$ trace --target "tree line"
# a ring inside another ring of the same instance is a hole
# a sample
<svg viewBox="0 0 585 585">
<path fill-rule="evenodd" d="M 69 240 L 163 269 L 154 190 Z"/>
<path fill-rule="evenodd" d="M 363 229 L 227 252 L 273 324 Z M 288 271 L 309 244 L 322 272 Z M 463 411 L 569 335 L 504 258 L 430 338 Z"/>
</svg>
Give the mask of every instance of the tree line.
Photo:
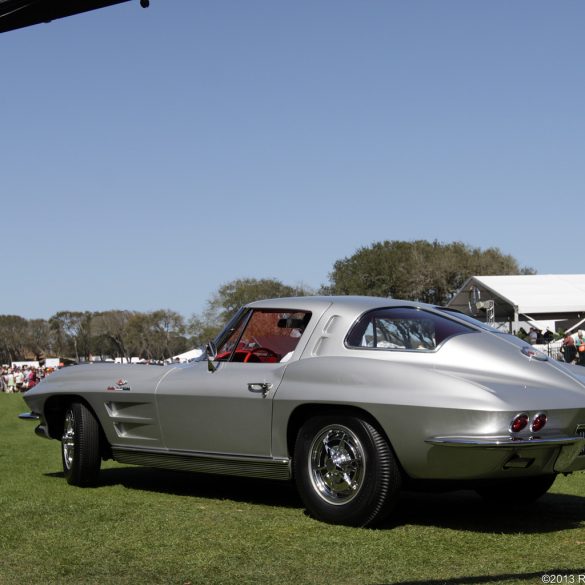
<svg viewBox="0 0 585 585">
<path fill-rule="evenodd" d="M 534 269 L 520 266 L 512 256 L 504 254 L 497 248 L 482 250 L 459 242 L 444 243 L 419 240 L 410 242 L 394 240 L 374 243 L 335 263 L 327 284 L 315 289 L 302 285 L 288 285 L 276 279 L 242 278 L 223 284 L 209 299 L 203 312 L 187 318 L 167 308 L 148 312 L 117 310 L 94 312 L 60 311 L 48 319 L 28 319 L 13 315 L 0 315 L 0 359 L 3 363 L 47 356 L 67 357 L 79 361 L 95 356 L 129 358 L 135 356 L 151 360 L 163 360 L 198 346 L 213 338 L 239 307 L 253 300 L 312 294 L 382 296 L 442 305 L 446 303 L 471 275 L 535 274 Z"/>
<path fill-rule="evenodd" d="M 60 311 L 47 320 L 41 319 L 28 320 L 19 316 L 9 315 L 0 315 L 0 360 L 5 363 L 33 358 L 41 361 L 48 356 L 58 356 L 77 361 L 89 360 L 91 356 L 130 358 L 134 356 L 155 360 L 163 360 L 191 348 L 188 332 L 184 317 L 174 311 L 164 310 L 144 312 L 121 310 L 98 312 Z"/>
</svg>

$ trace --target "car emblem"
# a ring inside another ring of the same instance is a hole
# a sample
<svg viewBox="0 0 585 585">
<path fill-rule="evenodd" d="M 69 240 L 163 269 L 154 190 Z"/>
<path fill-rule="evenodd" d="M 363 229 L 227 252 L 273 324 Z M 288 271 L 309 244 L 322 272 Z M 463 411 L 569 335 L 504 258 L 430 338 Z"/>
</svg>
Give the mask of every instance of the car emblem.
<svg viewBox="0 0 585 585">
<path fill-rule="evenodd" d="M 116 385 L 111 385 L 106 388 L 107 391 L 114 391 L 119 390 L 128 391 L 132 390 L 128 382 L 124 379 L 120 379 L 114 384 Z"/>
</svg>

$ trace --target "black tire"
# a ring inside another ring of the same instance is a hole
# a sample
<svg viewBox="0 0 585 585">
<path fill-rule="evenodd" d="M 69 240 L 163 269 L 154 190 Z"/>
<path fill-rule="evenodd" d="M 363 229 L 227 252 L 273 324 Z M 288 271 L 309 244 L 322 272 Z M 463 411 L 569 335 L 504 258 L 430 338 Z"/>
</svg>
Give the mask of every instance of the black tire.
<svg viewBox="0 0 585 585">
<path fill-rule="evenodd" d="M 401 485 L 401 472 L 389 444 L 377 428 L 362 418 L 344 415 L 317 416 L 306 421 L 298 432 L 294 450 L 293 469 L 297 489 L 307 509 L 315 518 L 329 523 L 353 526 L 368 526 L 380 521 L 390 513 L 398 498 Z"/>
<path fill-rule="evenodd" d="M 518 478 L 488 482 L 476 489 L 477 493 L 488 503 L 500 506 L 513 505 L 530 504 L 545 494 L 553 484 L 556 478 L 555 474 L 532 477 Z"/>
<path fill-rule="evenodd" d="M 92 486 L 97 483 L 101 464 L 100 439 L 100 431 L 99 424 L 91 411 L 82 402 L 72 402 L 65 411 L 63 425 L 63 433 L 61 441 L 62 447 L 61 451 L 64 475 L 69 484 L 77 486 Z"/>
</svg>

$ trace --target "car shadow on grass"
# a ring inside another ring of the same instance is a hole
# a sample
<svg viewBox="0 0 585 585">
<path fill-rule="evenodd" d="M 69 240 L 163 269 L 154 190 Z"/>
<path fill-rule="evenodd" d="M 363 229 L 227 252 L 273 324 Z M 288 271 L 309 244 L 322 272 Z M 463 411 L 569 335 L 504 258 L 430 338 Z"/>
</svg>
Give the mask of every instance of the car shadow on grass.
<svg viewBox="0 0 585 585">
<path fill-rule="evenodd" d="M 205 474 L 139 467 L 126 467 L 101 470 L 99 486 L 105 486 L 122 485 L 127 488 L 174 495 L 213 499 L 225 499 L 240 502 L 289 508 L 302 508 L 302 503 L 292 482 L 228 476 L 216 476 Z"/>
<path fill-rule="evenodd" d="M 532 504 L 495 507 L 486 503 L 474 491 L 459 491 L 436 493 L 403 491 L 395 510 L 377 529 L 386 530 L 405 525 L 429 526 L 474 532 L 514 534 L 519 533 L 547 533 L 581 527 L 585 520 L 585 497 L 558 493 L 548 493 Z M 240 477 L 211 475 L 151 468 L 129 466 L 102 469 L 97 488 L 120 485 L 130 489 L 182 496 L 239 502 L 296 509 L 305 508 L 292 482 Z M 46 474 L 51 477 L 64 477 L 61 472 Z"/>
<path fill-rule="evenodd" d="M 585 497 L 558 493 L 547 493 L 538 500 L 532 503 L 501 506 L 490 505 L 473 491 L 453 491 L 455 492 L 434 493 L 402 492 L 398 507 L 386 522 L 378 528 L 385 529 L 405 525 L 432 526 L 473 532 L 514 534 L 519 533 L 546 533 L 581 527 L 585 521 Z"/>
</svg>

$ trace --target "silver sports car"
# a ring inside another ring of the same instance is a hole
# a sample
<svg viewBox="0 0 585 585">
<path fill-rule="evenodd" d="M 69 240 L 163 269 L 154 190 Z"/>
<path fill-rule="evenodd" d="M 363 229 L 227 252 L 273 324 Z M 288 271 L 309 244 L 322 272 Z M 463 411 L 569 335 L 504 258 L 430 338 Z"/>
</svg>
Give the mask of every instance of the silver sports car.
<svg viewBox="0 0 585 585">
<path fill-rule="evenodd" d="M 188 364 L 164 366 L 90 364 L 70 367 L 53 374 L 23 396 L 32 411 L 21 417 L 40 419 L 37 434 L 60 441 L 64 474 L 70 485 L 96 485 L 102 459 L 161 468 L 294 481 L 306 507 L 314 517 L 327 522 L 366 527 L 388 516 L 403 487 L 470 487 L 493 501 L 532 500 L 547 492 L 558 474 L 585 469 L 585 369 L 555 362 L 512 335 L 503 334 L 455 311 L 417 303 L 369 297 L 303 297 L 259 301 L 241 308 L 199 360 Z"/>
</svg>

